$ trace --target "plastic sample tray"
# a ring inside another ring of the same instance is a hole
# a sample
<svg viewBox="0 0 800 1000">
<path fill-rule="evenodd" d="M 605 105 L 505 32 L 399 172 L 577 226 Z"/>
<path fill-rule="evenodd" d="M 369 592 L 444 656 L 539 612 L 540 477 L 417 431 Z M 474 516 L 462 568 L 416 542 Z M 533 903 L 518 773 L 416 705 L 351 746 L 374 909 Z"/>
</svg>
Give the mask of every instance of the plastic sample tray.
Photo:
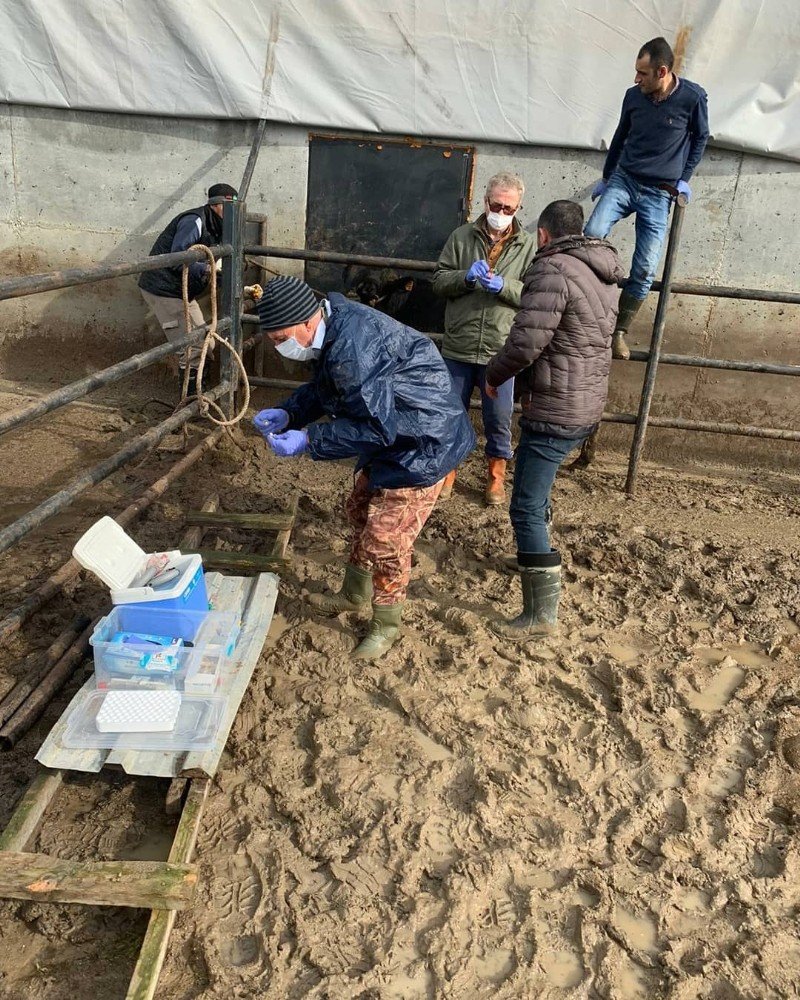
<svg viewBox="0 0 800 1000">
<path fill-rule="evenodd" d="M 98 690 L 90 693 L 71 716 L 62 737 L 63 746 L 72 749 L 120 749 L 181 752 L 209 750 L 213 744 L 225 703 L 224 698 L 205 698 L 182 695 L 175 691 L 135 692 L 146 694 L 170 695 L 181 700 L 171 731 L 103 732 L 98 727 L 107 698 L 124 692 Z"/>
<path fill-rule="evenodd" d="M 174 729 L 181 706 L 181 697 L 178 691 L 171 690 L 114 690 L 106 694 L 96 716 L 96 727 L 100 733 L 152 733 L 170 732 Z"/>
</svg>

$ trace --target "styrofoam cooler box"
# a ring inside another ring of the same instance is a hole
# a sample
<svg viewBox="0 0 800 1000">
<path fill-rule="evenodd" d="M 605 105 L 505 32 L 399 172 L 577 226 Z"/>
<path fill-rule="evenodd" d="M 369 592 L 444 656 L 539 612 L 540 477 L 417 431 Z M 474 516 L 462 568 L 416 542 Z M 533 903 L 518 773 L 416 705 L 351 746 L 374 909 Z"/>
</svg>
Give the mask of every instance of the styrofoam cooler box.
<svg viewBox="0 0 800 1000">
<path fill-rule="evenodd" d="M 142 613 L 163 610 L 208 610 L 208 599 L 200 554 L 183 555 L 178 551 L 169 551 L 170 564 L 179 570 L 178 578 L 161 585 L 133 586 L 144 570 L 148 555 L 124 530 L 116 521 L 107 516 L 97 521 L 79 540 L 73 548 L 73 555 L 80 564 L 95 574 L 110 588 L 112 603 L 116 605 L 139 605 Z M 136 626 L 131 626 L 131 631 L 156 632 L 144 619 Z"/>
<path fill-rule="evenodd" d="M 216 689 L 223 661 L 232 655 L 239 635 L 240 625 L 237 612 L 214 612 L 191 610 L 148 609 L 144 614 L 139 604 L 120 604 L 97 623 L 90 640 L 93 649 L 96 681 L 97 687 L 173 688 L 201 694 L 213 694 Z M 181 646 L 158 645 L 145 639 L 124 642 L 114 641 L 114 637 L 124 633 L 131 633 L 184 640 Z M 143 620 L 147 625 L 147 629 L 141 628 Z"/>
</svg>

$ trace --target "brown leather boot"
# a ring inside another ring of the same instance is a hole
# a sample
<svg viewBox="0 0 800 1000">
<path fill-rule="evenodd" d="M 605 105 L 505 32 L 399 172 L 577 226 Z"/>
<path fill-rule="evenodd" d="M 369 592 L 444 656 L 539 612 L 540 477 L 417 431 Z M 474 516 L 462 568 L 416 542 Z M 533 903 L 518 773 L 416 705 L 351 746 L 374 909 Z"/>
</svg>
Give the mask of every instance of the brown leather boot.
<svg viewBox="0 0 800 1000">
<path fill-rule="evenodd" d="M 484 497 L 487 506 L 503 505 L 506 501 L 506 496 L 504 484 L 507 464 L 506 458 L 488 457 L 488 479 Z"/>
<path fill-rule="evenodd" d="M 623 290 L 620 295 L 617 319 L 612 337 L 612 357 L 616 359 L 628 360 L 630 356 L 630 351 L 624 337 L 642 305 L 642 300 L 637 300 Z"/>
<path fill-rule="evenodd" d="M 438 497 L 439 500 L 448 500 L 452 494 L 456 477 L 456 470 L 454 470 L 445 477 L 443 485 Z"/>
</svg>

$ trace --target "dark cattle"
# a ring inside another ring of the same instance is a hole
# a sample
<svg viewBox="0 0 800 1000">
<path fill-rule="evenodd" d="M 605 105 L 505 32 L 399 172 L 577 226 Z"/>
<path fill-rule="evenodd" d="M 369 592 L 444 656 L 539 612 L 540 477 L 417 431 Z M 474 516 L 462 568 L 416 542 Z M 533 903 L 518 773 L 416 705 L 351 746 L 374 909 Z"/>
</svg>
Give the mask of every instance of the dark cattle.
<svg viewBox="0 0 800 1000">
<path fill-rule="evenodd" d="M 342 276 L 347 295 L 375 308 L 411 327 L 422 332 L 443 332 L 445 302 L 433 293 L 431 280 L 414 275 L 399 275 L 392 270 L 358 269 L 348 267 Z"/>
</svg>

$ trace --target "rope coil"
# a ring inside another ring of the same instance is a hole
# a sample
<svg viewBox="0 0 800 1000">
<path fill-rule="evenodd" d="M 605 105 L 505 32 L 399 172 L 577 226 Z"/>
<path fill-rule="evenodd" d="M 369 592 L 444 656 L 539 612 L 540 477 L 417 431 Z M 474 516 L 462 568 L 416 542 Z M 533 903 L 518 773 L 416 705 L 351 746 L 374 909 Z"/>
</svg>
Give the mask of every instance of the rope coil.
<svg viewBox="0 0 800 1000">
<path fill-rule="evenodd" d="M 196 373 L 196 396 L 200 413 L 217 426 L 230 429 L 243 419 L 249 407 L 251 390 L 243 360 L 230 341 L 217 334 L 216 330 L 218 321 L 216 292 L 217 286 L 216 262 L 210 248 L 201 244 L 196 244 L 187 249 L 202 251 L 208 259 L 210 270 L 211 318 L 208 330 L 204 339 Z M 237 386 L 241 383 L 244 388 L 243 401 L 237 413 L 229 419 L 216 402 L 204 396 L 202 390 L 202 379 L 206 360 L 209 350 L 213 350 L 213 342 L 217 342 L 230 351 L 233 359 L 238 367 Z M 193 329 L 189 312 L 188 279 L 189 274 L 188 265 L 184 264 L 182 268 L 182 292 L 185 328 L 187 337 Z M 187 363 L 184 369 L 184 375 L 181 393 L 181 406 L 187 399 L 189 378 L 191 369 Z M 220 417 L 215 417 L 211 412 L 212 408 Z"/>
</svg>

